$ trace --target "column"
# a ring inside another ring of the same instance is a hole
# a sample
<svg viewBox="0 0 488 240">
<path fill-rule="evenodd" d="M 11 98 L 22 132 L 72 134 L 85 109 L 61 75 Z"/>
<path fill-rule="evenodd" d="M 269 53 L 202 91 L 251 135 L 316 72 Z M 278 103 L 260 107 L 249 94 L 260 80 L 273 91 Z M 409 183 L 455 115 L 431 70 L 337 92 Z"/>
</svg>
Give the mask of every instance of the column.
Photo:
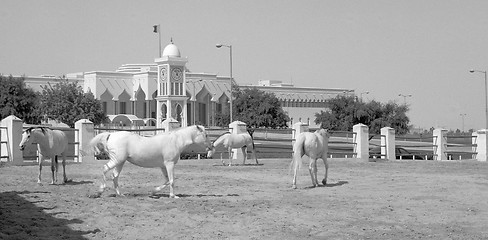
<svg viewBox="0 0 488 240">
<path fill-rule="evenodd" d="M 92 122 L 87 119 L 82 119 L 75 122 L 75 129 L 78 131 L 75 131 L 75 141 L 78 141 L 78 145 L 75 145 L 75 152 L 78 156 L 78 162 L 96 162 L 95 158 L 94 158 L 93 154 L 86 154 L 86 156 L 83 156 L 82 152 L 85 151 L 87 152 L 91 150 L 89 148 L 88 150 L 90 140 L 94 138 L 95 136 L 94 127 L 93 122 Z"/>
<path fill-rule="evenodd" d="M 381 128 L 381 151 L 382 157 L 380 158 L 386 159 L 391 161 L 396 160 L 395 145 L 395 129 L 394 129 L 390 127 L 385 127 Z"/>
<path fill-rule="evenodd" d="M 369 159 L 369 127 L 363 124 L 357 124 L 353 126 L 353 131 L 355 134 L 355 138 L 354 138 L 356 158 L 366 161 L 370 160 Z"/>
<path fill-rule="evenodd" d="M 13 162 L 14 165 L 23 165 L 23 156 L 22 152 L 19 147 L 21 140 L 22 140 L 23 124 L 22 120 L 13 115 L 11 115 L 1 120 L 0 125 L 7 128 L 7 149 L 5 149 L 8 153 L 9 157 L 9 161 Z M 2 140 L 4 139 L 2 135 Z M 2 147 L 2 152 L 4 150 Z"/>
<path fill-rule="evenodd" d="M 488 146 L 487 141 L 488 129 L 481 129 L 483 130 L 479 130 L 476 132 L 472 134 L 478 137 L 472 139 L 474 140 L 471 141 L 475 141 L 476 147 L 475 152 L 477 152 L 476 158 L 479 162 L 480 161 L 486 162 L 487 160 L 488 155 L 487 150 Z"/>
<path fill-rule="evenodd" d="M 433 134 L 434 156 L 434 160 L 447 160 L 447 137 L 446 137 L 448 130 L 444 129 L 434 129 Z"/>
<path fill-rule="evenodd" d="M 235 121 L 229 124 L 229 128 L 232 134 L 235 134 L 248 133 L 247 130 L 247 124 L 243 122 L 239 121 Z M 243 155 L 241 149 L 234 148 L 236 149 L 232 149 L 232 157 L 233 161 L 235 159 L 243 160 Z"/>
</svg>

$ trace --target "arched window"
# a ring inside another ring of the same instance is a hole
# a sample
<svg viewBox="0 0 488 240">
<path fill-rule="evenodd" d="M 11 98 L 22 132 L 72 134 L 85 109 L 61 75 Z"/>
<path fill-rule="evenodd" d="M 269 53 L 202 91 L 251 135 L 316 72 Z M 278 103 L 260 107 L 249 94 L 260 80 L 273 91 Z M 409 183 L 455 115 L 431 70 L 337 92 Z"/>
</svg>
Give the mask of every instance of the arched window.
<svg viewBox="0 0 488 240">
<path fill-rule="evenodd" d="M 166 104 L 162 104 L 161 107 L 161 119 L 163 122 L 166 118 L 167 114 L 167 108 Z"/>
<path fill-rule="evenodd" d="M 182 117 L 182 108 L 180 104 L 177 104 L 176 107 L 176 120 L 181 123 Z"/>
</svg>

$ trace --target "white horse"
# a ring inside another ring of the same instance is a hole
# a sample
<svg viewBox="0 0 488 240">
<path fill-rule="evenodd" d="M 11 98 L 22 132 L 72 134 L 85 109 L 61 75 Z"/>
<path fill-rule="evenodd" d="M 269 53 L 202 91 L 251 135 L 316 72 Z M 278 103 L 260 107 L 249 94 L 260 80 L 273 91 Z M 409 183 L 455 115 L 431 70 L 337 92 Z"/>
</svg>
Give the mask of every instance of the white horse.
<svg viewBox="0 0 488 240">
<path fill-rule="evenodd" d="M 41 177 L 42 163 L 44 159 L 49 158 L 51 159 L 52 180 L 51 184 L 55 184 L 57 182 L 58 164 L 58 156 L 61 155 L 63 159 L 62 163 L 63 169 L 63 183 L 69 182 L 66 176 L 65 168 L 66 162 L 66 157 L 64 152 L 68 144 L 68 141 L 64 132 L 60 130 L 53 130 L 49 128 L 45 127 L 30 127 L 23 132 L 21 142 L 19 146 L 22 152 L 25 148 L 25 147 L 28 142 L 32 142 L 37 143 L 38 147 L 39 155 L 39 165 L 38 184 L 41 184 Z"/>
<path fill-rule="evenodd" d="M 309 171 L 311 176 L 313 188 L 319 185 L 317 178 L 317 159 L 320 158 L 324 161 L 325 167 L 325 176 L 322 182 L 325 187 L 327 182 L 328 166 L 327 158 L 328 148 L 328 142 L 330 136 L 326 129 L 320 129 L 313 133 L 309 132 L 303 132 L 297 137 L 293 147 L 293 157 L 291 165 L 294 172 L 292 188 L 296 188 L 296 180 L 298 172 L 301 167 L 302 163 L 302 158 L 305 154 L 310 158 L 309 167 Z"/>
<path fill-rule="evenodd" d="M 154 189 L 158 191 L 169 185 L 171 198 L 178 198 L 174 193 L 174 168 L 180 157 L 180 155 L 185 148 L 192 144 L 206 145 L 208 149 L 212 145 L 207 137 L 206 131 L 203 126 L 194 125 L 176 130 L 171 132 L 159 134 L 151 137 L 144 137 L 127 131 L 123 131 L 112 133 L 105 132 L 97 135 L 91 140 L 89 145 L 94 152 L 95 156 L 109 156 L 109 161 L 103 166 L 103 181 L 100 187 L 99 195 L 106 189 L 106 173 L 113 168 L 113 184 L 117 195 L 121 195 L 118 186 L 118 178 L 125 162 L 128 161 L 135 165 L 146 168 L 161 168 L 164 178 L 164 184 Z"/>
<path fill-rule="evenodd" d="M 244 159 L 243 160 L 243 165 L 247 159 L 247 149 L 251 149 L 255 159 L 257 165 L 258 163 L 259 165 L 255 150 L 254 142 L 252 138 L 249 133 L 244 133 L 238 134 L 227 132 L 216 139 L 212 145 L 212 148 L 208 151 L 207 156 L 210 157 L 214 154 L 218 146 L 222 145 L 228 150 L 229 154 L 229 167 L 232 163 L 232 148 L 241 148 L 243 155 Z M 224 159 L 221 159 L 223 165 L 225 165 Z"/>
</svg>

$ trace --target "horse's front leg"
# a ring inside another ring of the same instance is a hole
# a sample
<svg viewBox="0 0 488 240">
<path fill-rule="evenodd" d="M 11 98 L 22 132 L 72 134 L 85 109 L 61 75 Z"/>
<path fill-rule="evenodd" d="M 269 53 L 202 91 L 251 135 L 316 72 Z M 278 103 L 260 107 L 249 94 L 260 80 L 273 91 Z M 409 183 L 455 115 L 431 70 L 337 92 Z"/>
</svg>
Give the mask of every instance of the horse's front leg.
<svg viewBox="0 0 488 240">
<path fill-rule="evenodd" d="M 233 165 L 232 164 L 233 152 L 231 147 L 228 148 L 229 158 L 229 166 Z"/>
<path fill-rule="evenodd" d="M 241 150 L 243 154 L 243 164 L 244 166 L 247 159 L 247 147 L 245 146 L 241 148 Z"/>
<path fill-rule="evenodd" d="M 152 195 L 155 195 L 157 191 L 158 192 L 165 188 L 165 187 L 169 185 L 169 181 L 168 174 L 166 167 L 162 166 L 164 167 L 161 167 L 162 173 L 163 173 L 164 183 L 160 186 L 156 187 L 152 193 Z"/>
<path fill-rule="evenodd" d="M 38 179 L 37 183 L 40 185 L 42 184 L 41 179 L 42 164 L 44 157 L 43 158 L 42 154 L 39 153 L 39 154 L 38 158 L 39 157 L 38 161 L 39 167 Z"/>
<path fill-rule="evenodd" d="M 62 157 L 63 161 L 62 159 L 63 173 L 63 183 L 66 183 L 70 181 L 67 177 L 66 174 L 66 169 L 65 171 L 66 165 L 66 156 L 64 152 L 62 153 Z"/>
<path fill-rule="evenodd" d="M 298 161 L 302 161 L 301 157 L 296 155 L 297 154 L 293 154 L 292 164 L 294 176 L 293 175 L 292 188 L 295 189 L 297 188 L 296 183 L 297 177 L 301 162 Z"/>
<path fill-rule="evenodd" d="M 328 166 L 327 156 L 323 156 L 322 159 L 324 161 L 325 169 L 325 175 L 323 181 L 322 179 L 322 184 L 325 186 L 327 183 L 328 172 L 329 164 Z"/>
<path fill-rule="evenodd" d="M 51 185 L 54 185 L 57 181 L 58 164 L 58 162 L 57 155 L 54 155 L 51 159 L 51 164 L 52 178 Z"/>
<path fill-rule="evenodd" d="M 172 198 L 180 198 L 174 194 L 174 169 L 175 163 L 172 161 L 168 161 L 164 163 L 167 171 L 168 177 L 168 183 L 170 188 L 170 192 L 169 197 Z"/>
<path fill-rule="evenodd" d="M 252 152 L 254 156 L 256 164 L 257 166 L 259 163 L 257 157 L 255 148 L 253 146 L 252 148 Z"/>
</svg>

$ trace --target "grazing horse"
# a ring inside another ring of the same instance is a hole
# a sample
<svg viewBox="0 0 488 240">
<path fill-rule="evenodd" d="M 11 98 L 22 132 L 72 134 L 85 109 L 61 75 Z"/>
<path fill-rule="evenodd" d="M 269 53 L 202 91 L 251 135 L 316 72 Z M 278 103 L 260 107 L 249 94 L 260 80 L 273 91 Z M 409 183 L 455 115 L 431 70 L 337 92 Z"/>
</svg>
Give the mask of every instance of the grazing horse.
<svg viewBox="0 0 488 240">
<path fill-rule="evenodd" d="M 309 132 L 304 132 L 299 135 L 296 139 L 293 148 L 293 157 L 291 165 L 294 172 L 292 188 L 296 188 L 296 180 L 298 171 L 301 167 L 302 163 L 302 158 L 305 154 L 310 158 L 309 167 L 309 171 L 311 176 L 313 188 L 319 185 L 317 178 L 317 159 L 320 158 L 324 161 L 325 167 L 325 176 L 322 182 L 325 186 L 327 181 L 328 167 L 327 157 L 328 149 L 328 142 L 330 136 L 326 129 L 320 129 L 313 133 Z"/>
<path fill-rule="evenodd" d="M 210 157 L 214 154 L 218 146 L 222 145 L 228 150 L 229 154 L 229 167 L 232 163 L 232 155 L 231 153 L 233 148 L 241 148 L 243 155 L 243 165 L 247 159 L 247 149 L 251 149 L 255 159 L 257 165 L 258 163 L 259 165 L 255 150 L 254 142 L 250 134 L 246 133 L 235 134 L 235 133 L 226 132 L 216 139 L 212 145 L 212 148 L 208 151 L 207 156 Z M 224 159 L 221 159 L 223 165 L 225 165 Z"/>
<path fill-rule="evenodd" d="M 69 182 L 66 176 L 65 168 L 66 162 L 66 156 L 64 152 L 68 144 L 68 141 L 64 132 L 60 130 L 53 130 L 49 128 L 45 127 L 30 127 L 23 132 L 21 142 L 19 146 L 21 151 L 24 150 L 27 143 L 31 141 L 38 144 L 39 158 L 39 165 L 38 184 L 41 184 L 41 177 L 42 163 L 44 159 L 49 158 L 51 159 L 52 180 L 51 184 L 55 184 L 57 182 L 58 162 L 58 156 L 61 155 L 63 159 L 62 163 L 63 169 L 63 183 Z"/>
<path fill-rule="evenodd" d="M 166 133 L 158 134 L 151 137 L 145 137 L 126 131 L 121 131 L 113 133 L 106 132 L 96 135 L 90 142 L 89 146 L 96 156 L 109 156 L 109 161 L 103 166 L 103 181 L 99 190 L 99 195 L 106 189 L 106 173 L 113 168 L 113 183 L 116 194 L 121 195 L 118 186 L 118 178 L 125 162 L 128 161 L 134 165 L 146 168 L 161 168 L 164 178 L 164 184 L 154 189 L 158 191 L 169 185 L 171 198 L 178 198 L 174 193 L 174 168 L 180 157 L 183 150 L 192 144 L 206 145 L 208 149 L 212 145 L 207 137 L 206 131 L 203 126 L 194 125 Z"/>
</svg>

